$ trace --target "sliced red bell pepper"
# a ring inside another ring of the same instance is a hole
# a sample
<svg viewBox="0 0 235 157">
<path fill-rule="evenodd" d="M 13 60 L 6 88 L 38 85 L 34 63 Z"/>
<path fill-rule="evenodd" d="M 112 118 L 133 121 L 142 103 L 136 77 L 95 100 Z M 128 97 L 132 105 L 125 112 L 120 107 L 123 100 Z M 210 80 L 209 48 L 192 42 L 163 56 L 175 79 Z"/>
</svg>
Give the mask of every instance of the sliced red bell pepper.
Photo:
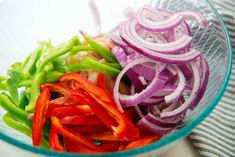
<svg viewBox="0 0 235 157">
<path fill-rule="evenodd" d="M 101 152 L 93 151 L 92 151 L 88 149 L 81 145 L 77 144 L 75 144 L 69 141 L 70 140 L 63 139 L 64 146 L 66 150 L 66 151 L 70 152 L 79 153 L 91 153 L 96 154 Z M 100 146 L 100 147 L 104 148 L 108 152 L 118 151 L 120 146 L 124 143 L 120 142 L 112 141 L 103 141 Z M 125 147 L 124 145 L 123 147 Z"/>
<path fill-rule="evenodd" d="M 63 151 L 63 147 L 60 143 L 58 137 L 58 133 L 55 127 L 53 126 L 55 125 L 51 125 L 50 130 L 49 137 L 49 141 L 50 149 L 54 151 Z"/>
<path fill-rule="evenodd" d="M 160 139 L 161 137 L 161 135 L 153 135 L 149 136 L 146 136 L 139 139 L 131 142 L 124 148 L 122 149 L 127 150 L 135 148 L 141 147 L 148 144 L 153 143 L 155 141 Z"/>
<path fill-rule="evenodd" d="M 110 118 L 107 112 L 95 101 L 94 100 L 91 96 L 84 91 L 78 90 L 74 90 L 63 84 L 58 84 L 60 85 L 53 83 L 47 83 L 40 86 L 45 87 L 47 87 L 51 89 L 51 91 L 55 91 L 65 95 L 69 96 L 69 100 L 71 97 L 73 100 L 73 102 L 78 102 L 82 104 L 86 104 L 90 106 L 91 108 L 102 121 L 108 126 L 112 126 L 117 124 L 114 119 Z M 70 102 L 71 104 L 71 101 Z"/>
<path fill-rule="evenodd" d="M 83 134 L 87 134 L 96 133 L 104 131 L 108 131 L 107 125 L 106 127 L 104 124 L 100 124 L 98 125 L 74 125 L 70 126 L 70 128 L 78 132 Z"/>
<path fill-rule="evenodd" d="M 74 125 L 90 125 L 103 124 L 102 121 L 99 120 L 96 115 L 87 116 L 85 115 L 76 115 L 72 116 L 68 116 L 64 117 L 61 119 L 60 120 L 61 124 Z"/>
<path fill-rule="evenodd" d="M 138 113 L 136 111 L 133 107 L 131 108 L 125 109 L 124 112 L 125 116 L 129 119 L 135 124 L 139 119 Z"/>
<path fill-rule="evenodd" d="M 66 103 L 67 102 L 67 98 L 63 97 L 61 97 L 54 99 L 50 100 L 50 102 L 48 103 L 53 104 L 57 104 L 57 105 Z"/>
<path fill-rule="evenodd" d="M 42 88 L 47 88 L 52 92 L 57 92 L 61 94 L 66 98 L 69 98 L 71 95 L 71 88 L 64 84 L 58 83 L 45 83 L 39 86 Z"/>
<path fill-rule="evenodd" d="M 97 78 L 97 86 L 103 89 L 107 94 L 110 98 L 112 100 L 113 99 L 112 95 L 107 86 L 104 79 L 104 74 L 103 73 L 99 73 L 98 77 Z"/>
<path fill-rule="evenodd" d="M 101 88 L 97 86 L 93 83 L 88 80 L 84 77 L 77 73 L 67 73 L 63 75 L 60 79 L 61 82 L 65 82 L 66 83 L 71 80 L 75 80 L 77 83 L 76 87 L 81 88 L 88 92 L 93 98 L 96 97 L 96 99 L 100 99 L 100 100 L 109 104 L 110 103 L 112 103 L 112 99 L 111 101 L 110 99 L 106 92 Z"/>
<path fill-rule="evenodd" d="M 93 140 L 104 141 L 122 141 L 122 142 L 126 141 L 126 142 L 130 140 L 124 139 L 119 139 L 115 136 L 113 134 L 111 131 L 103 131 L 105 132 L 100 132 L 86 135 L 86 138 Z"/>
<path fill-rule="evenodd" d="M 73 92 L 71 97 L 77 101 L 78 101 L 83 104 L 89 105 L 92 110 L 102 122 L 108 126 L 108 127 L 115 126 L 117 125 L 116 121 L 111 117 L 109 115 L 103 107 L 99 104 L 86 92 L 81 90 L 78 90 Z"/>
<path fill-rule="evenodd" d="M 49 104 L 49 106 L 47 112 L 47 117 L 50 118 L 51 116 L 55 116 L 61 118 L 67 116 L 72 116 L 80 114 L 85 115 L 93 115 L 94 113 L 90 108 L 89 106 L 85 105 L 66 105 L 62 104 L 62 105 L 53 104 Z"/>
<path fill-rule="evenodd" d="M 40 95 L 38 96 L 35 107 L 34 112 L 32 127 L 32 137 L 33 145 L 35 146 L 39 146 L 42 135 L 42 129 L 45 122 L 47 109 L 50 97 L 50 93 L 48 89 L 46 88 L 42 88 L 42 91 Z"/>
<path fill-rule="evenodd" d="M 93 154 L 102 153 L 98 151 L 91 150 L 79 144 L 74 144 L 74 143 L 70 141 L 65 138 L 63 138 L 63 143 L 65 148 L 67 152 L 78 153 L 91 153 Z"/>
<path fill-rule="evenodd" d="M 97 86 L 91 82 L 90 82 L 84 77 L 77 73 L 68 73 L 63 76 L 62 76 L 60 80 L 65 83 L 71 80 L 75 80 L 77 83 L 79 88 L 81 88 L 84 90 L 98 103 L 110 114 L 111 114 L 113 119 L 114 117 L 118 124 L 117 126 L 111 126 L 114 132 L 114 135 L 118 137 L 118 138 L 131 139 L 135 139 L 139 138 L 139 129 L 134 126 L 134 124 L 119 111 L 113 101 L 110 97 L 105 90 Z"/>
<path fill-rule="evenodd" d="M 120 146 L 124 146 L 125 144 L 125 143 L 118 141 L 102 141 L 101 147 L 105 149 L 110 151 L 110 152 L 114 151 L 118 151 Z"/>
<path fill-rule="evenodd" d="M 60 121 L 57 117 L 53 116 L 51 118 L 52 125 L 54 125 L 58 132 L 60 134 L 65 138 L 68 140 L 77 144 L 80 144 L 85 147 L 89 149 L 90 150 L 94 151 L 105 152 L 105 150 L 98 146 L 97 146 L 94 144 L 88 139 L 77 132 L 64 126 L 60 123 Z"/>
</svg>

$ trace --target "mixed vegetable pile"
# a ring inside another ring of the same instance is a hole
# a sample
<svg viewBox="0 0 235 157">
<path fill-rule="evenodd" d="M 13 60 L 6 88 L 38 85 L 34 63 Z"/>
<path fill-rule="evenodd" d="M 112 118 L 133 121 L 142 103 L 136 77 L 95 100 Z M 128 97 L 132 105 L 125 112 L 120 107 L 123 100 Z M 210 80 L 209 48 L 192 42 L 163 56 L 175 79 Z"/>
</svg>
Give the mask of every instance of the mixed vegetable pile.
<svg viewBox="0 0 235 157">
<path fill-rule="evenodd" d="M 128 20 L 120 24 L 107 34 L 92 38 L 82 33 L 82 38 L 76 37 L 54 47 L 50 42 L 39 42 L 39 46 L 22 62 L 15 63 L 7 73 L 8 77 L 0 76 L 0 89 L 4 92 L 0 93 L 0 104 L 7 112 L 3 117 L 3 121 L 9 126 L 31 137 L 33 145 L 48 148 L 54 151 L 64 151 L 82 153 L 98 153 L 127 150 L 143 146 L 157 140 L 177 127 L 183 120 L 187 111 L 195 109 L 205 92 L 209 76 L 209 68 L 206 61 L 198 50 L 191 48 L 192 36 L 190 25 L 186 21 L 194 18 L 202 28 L 208 27 L 208 23 L 203 15 L 196 11 L 181 11 L 175 13 L 166 9 L 155 9 L 149 6 L 144 6 L 136 12 L 132 8 L 125 9 L 124 14 Z"/>
</svg>

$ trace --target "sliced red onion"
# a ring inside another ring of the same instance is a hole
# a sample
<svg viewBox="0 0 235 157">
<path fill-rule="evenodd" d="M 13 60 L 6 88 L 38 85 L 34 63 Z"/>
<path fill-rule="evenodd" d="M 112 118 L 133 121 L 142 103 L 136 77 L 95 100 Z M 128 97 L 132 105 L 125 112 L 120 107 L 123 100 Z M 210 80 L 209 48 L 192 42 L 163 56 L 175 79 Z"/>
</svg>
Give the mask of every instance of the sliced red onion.
<svg viewBox="0 0 235 157">
<path fill-rule="evenodd" d="M 181 70 L 176 66 L 173 67 L 176 69 L 179 80 L 178 85 L 174 92 L 173 92 L 170 94 L 166 96 L 165 97 L 164 99 L 166 103 L 172 103 L 177 101 L 181 96 L 185 88 L 185 78 Z"/>
<path fill-rule="evenodd" d="M 173 85 L 166 85 L 158 91 L 154 94 L 153 94 L 152 98 L 161 99 L 159 98 L 164 98 L 164 96 L 168 95 L 176 90 L 177 86 Z M 191 93 L 192 89 L 186 86 L 185 87 L 183 91 L 183 92 L 187 93 Z"/>
<path fill-rule="evenodd" d="M 204 16 L 199 12 L 195 10 L 187 10 L 183 11 L 177 12 L 177 14 L 183 16 L 187 19 L 194 19 L 198 21 L 199 25 L 203 28 L 209 27 L 208 26 L 209 24 L 205 17 L 206 16 Z"/>
<path fill-rule="evenodd" d="M 110 35 L 109 33 L 109 38 L 110 38 L 112 42 L 119 46 L 123 47 L 127 47 L 127 44 L 126 43 L 122 41 L 121 37 L 117 34 L 111 33 Z"/>
<path fill-rule="evenodd" d="M 209 68 L 207 63 L 198 50 L 190 49 L 192 38 L 191 28 L 185 20 L 193 18 L 197 20 L 202 27 L 208 26 L 208 23 L 202 14 L 192 11 L 190 12 L 184 11 L 176 13 L 166 9 L 155 9 L 149 6 L 143 6 L 136 15 L 134 10 L 129 8 L 123 12 L 129 21 L 124 22 L 119 25 L 119 29 L 114 31 L 117 36 L 109 37 L 118 47 L 113 48 L 113 53 L 123 68 L 116 80 L 113 91 L 115 102 L 120 111 L 123 111 L 122 107 L 127 107 L 134 106 L 141 119 L 136 124 L 144 130 L 160 134 L 164 134 L 173 130 L 183 119 L 188 109 L 194 109 L 201 99 L 205 92 L 209 77 Z M 132 83 L 131 90 L 131 95 L 124 95 L 119 93 L 119 86 L 121 79 L 126 74 Z M 139 107 L 141 104 L 141 110 Z M 144 112 L 141 111 L 143 108 Z"/>
<path fill-rule="evenodd" d="M 201 81 L 201 87 L 199 91 L 198 92 L 197 98 L 195 102 L 190 107 L 191 110 L 193 110 L 200 101 L 201 100 L 203 96 L 206 91 L 206 89 L 209 79 L 209 66 L 207 62 L 204 58 L 205 57 L 201 56 L 202 62 L 201 61 L 202 65 L 202 69 L 203 73 Z"/>
<path fill-rule="evenodd" d="M 112 49 L 112 53 L 113 53 L 115 57 L 118 61 L 122 67 L 126 67 L 125 66 L 127 63 L 127 56 L 123 49 L 122 48 L 118 46 L 114 46 Z"/>
<path fill-rule="evenodd" d="M 163 43 L 161 44 L 149 42 L 140 37 L 137 33 L 135 29 L 136 25 L 137 25 L 137 21 L 133 20 L 130 22 L 128 28 L 129 26 L 129 31 L 131 32 L 132 36 L 139 45 L 141 45 L 141 46 L 157 52 L 162 53 L 172 54 L 180 52 L 180 51 L 185 49 L 190 43 L 191 45 L 192 37 L 186 35 L 182 35 L 180 38 L 175 41 L 168 43 Z"/>
<path fill-rule="evenodd" d="M 123 23 L 120 28 L 120 35 L 124 42 L 126 42 L 128 45 L 129 46 L 135 50 L 141 53 L 145 56 L 155 60 L 167 63 L 181 64 L 185 64 L 193 60 L 199 56 L 200 54 L 200 52 L 194 49 L 189 51 L 189 52 L 182 54 L 164 54 L 158 53 L 154 51 L 150 50 L 139 45 L 132 36 L 129 29 L 128 25 L 130 25 L 128 21 L 124 23 Z"/>
<path fill-rule="evenodd" d="M 149 121 L 145 118 L 142 118 L 142 119 L 138 121 L 136 125 L 140 128 L 145 129 L 143 130 L 149 131 L 153 133 L 161 134 L 165 134 L 173 130 L 173 128 L 166 128 L 160 127 Z"/>
<path fill-rule="evenodd" d="M 120 100 L 123 107 L 127 107 L 134 106 L 140 103 L 144 100 L 152 96 L 153 93 L 162 88 L 166 81 L 167 80 L 162 79 L 161 76 L 161 71 L 158 70 L 160 69 L 156 69 L 156 73 L 155 76 L 148 86 L 143 90 L 139 93 L 137 93 L 133 95 L 124 95 L 120 94 Z M 125 69 L 127 66 L 124 68 Z"/>
<path fill-rule="evenodd" d="M 178 102 L 173 102 L 175 103 L 172 103 L 166 108 L 162 110 L 162 112 L 166 112 L 171 111 L 177 108 L 178 106 Z"/>
<path fill-rule="evenodd" d="M 193 76 L 191 68 L 186 64 L 181 64 L 183 65 L 178 65 L 179 69 L 183 72 L 186 80 L 189 81 L 191 80 Z"/>
<path fill-rule="evenodd" d="M 154 39 L 156 43 L 167 43 L 168 42 L 164 35 L 163 35 L 160 33 L 153 33 L 149 35 Z"/>
<path fill-rule="evenodd" d="M 130 68 L 135 65 L 148 62 L 152 60 L 145 58 L 140 58 L 142 59 L 138 59 L 137 61 L 132 62 L 129 64 L 127 64 L 127 65 L 119 74 L 116 79 L 115 84 L 113 90 L 113 92 L 114 100 L 119 110 L 122 112 L 124 111 L 121 104 L 119 100 L 119 85 L 121 81 L 121 79 Z M 132 83 L 134 84 L 133 81 Z"/>
<path fill-rule="evenodd" d="M 200 77 L 199 70 L 195 63 L 193 62 L 191 62 L 190 65 L 192 69 L 194 77 L 194 83 L 192 91 L 188 99 L 180 106 L 176 109 L 168 112 L 161 113 L 160 117 L 162 118 L 166 118 L 173 117 L 177 116 L 186 112 L 189 107 L 190 106 L 194 103 L 197 98 L 198 93 L 200 88 L 200 80 L 201 82 Z"/>
<path fill-rule="evenodd" d="M 143 12 L 141 13 L 145 16 L 144 17 L 153 21 L 157 21 L 155 22 L 163 20 L 164 18 L 161 17 L 161 14 L 159 14 L 158 10 L 151 7 L 152 6 L 145 5 L 136 12 Z"/>
<path fill-rule="evenodd" d="M 149 20 L 146 16 L 146 12 L 143 10 L 146 8 L 142 8 L 138 10 L 137 13 L 136 17 L 139 24 L 144 28 L 150 31 L 156 32 L 160 32 L 167 31 L 177 26 L 184 20 L 182 15 L 177 14 L 173 14 L 170 18 L 159 21 L 153 21 Z"/>
<path fill-rule="evenodd" d="M 124 48 L 118 47 L 120 46 L 115 46 L 114 48 L 113 46 L 112 52 L 116 58 L 119 62 L 122 67 L 125 67 L 127 63 L 127 56 L 123 49 Z M 131 69 L 129 69 L 126 74 L 130 80 L 135 86 L 135 89 L 136 87 L 137 91 L 142 91 L 140 90 L 144 89 L 144 87 L 138 78 L 138 74 Z"/>
<path fill-rule="evenodd" d="M 134 9 L 130 7 L 126 8 L 123 12 L 123 15 L 129 20 L 131 20 L 135 18 L 136 18 L 136 13 Z"/>
<path fill-rule="evenodd" d="M 147 83 L 144 77 L 143 76 L 139 76 L 138 78 L 140 81 L 144 86 L 148 84 Z"/>
<path fill-rule="evenodd" d="M 154 78 L 155 74 L 155 69 L 154 69 L 151 67 L 149 67 L 145 65 L 141 64 L 142 65 L 137 65 L 132 68 L 136 73 L 142 76 L 147 80 L 150 81 Z"/>
<path fill-rule="evenodd" d="M 168 35 L 168 42 L 173 42 L 177 40 L 176 31 L 176 30 L 177 29 L 173 28 L 169 30 Z"/>
<path fill-rule="evenodd" d="M 146 106 L 158 105 L 162 103 L 163 99 L 153 98 L 149 98 L 145 100 L 139 105 Z"/>
<path fill-rule="evenodd" d="M 162 119 L 159 117 L 152 115 L 154 114 L 148 113 L 144 118 L 148 121 L 160 127 L 167 128 L 174 128 L 176 127 L 178 123 L 182 121 L 183 117 L 180 116 L 176 118 L 166 119 Z"/>
</svg>

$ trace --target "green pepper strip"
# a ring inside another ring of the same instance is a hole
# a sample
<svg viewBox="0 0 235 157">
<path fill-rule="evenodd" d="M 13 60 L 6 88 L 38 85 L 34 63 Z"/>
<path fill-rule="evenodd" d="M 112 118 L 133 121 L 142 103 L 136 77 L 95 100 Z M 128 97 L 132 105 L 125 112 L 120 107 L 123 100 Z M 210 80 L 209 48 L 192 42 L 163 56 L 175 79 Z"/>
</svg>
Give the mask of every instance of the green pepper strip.
<svg viewBox="0 0 235 157">
<path fill-rule="evenodd" d="M 8 73 L 8 74 L 10 77 L 11 78 L 7 80 L 7 84 L 8 90 L 10 94 L 10 96 L 11 96 L 14 103 L 18 105 L 19 101 L 19 99 L 18 88 L 17 88 L 20 81 L 22 77 L 21 73 L 17 71 L 13 70 L 9 70 Z"/>
<path fill-rule="evenodd" d="M 29 127 L 16 120 L 13 118 L 12 118 L 11 114 L 7 113 L 3 116 L 3 121 L 10 127 L 30 137 L 32 137 L 32 129 Z M 44 138 L 42 138 L 40 146 L 47 149 L 49 148 L 49 145 L 46 139 Z"/>
<path fill-rule="evenodd" d="M 21 67 L 22 63 L 20 62 L 15 62 L 15 63 L 11 65 L 11 68 L 14 70 L 19 71 Z"/>
<path fill-rule="evenodd" d="M 40 92 L 40 85 L 44 79 L 45 77 L 45 72 L 40 72 L 38 73 L 37 73 L 32 82 L 31 90 L 30 101 L 28 106 L 25 107 L 26 111 L 28 111 L 32 112 L 35 106 L 36 101 L 38 96 L 39 96 Z"/>
<path fill-rule="evenodd" d="M 7 89 L 7 81 L 4 81 L 0 82 L 0 90 L 6 91 Z"/>
<path fill-rule="evenodd" d="M 2 93 L 0 95 L 0 105 L 7 111 L 12 115 L 16 116 L 17 118 L 23 120 L 21 121 L 26 121 L 29 114 L 30 113 L 28 113 L 17 106 L 10 100 L 6 94 Z"/>
<path fill-rule="evenodd" d="M 32 84 L 32 80 L 25 80 L 21 81 L 18 85 L 18 87 L 22 87 L 31 86 Z"/>
<path fill-rule="evenodd" d="M 97 53 L 102 57 L 106 59 L 106 60 L 110 62 L 115 62 L 116 64 L 117 60 L 116 59 L 111 52 L 110 52 L 105 48 L 92 39 L 88 36 L 84 34 L 83 33 L 83 37 L 87 42 L 88 43 L 92 46 L 90 47 L 93 47 L 96 53 Z"/>
<path fill-rule="evenodd" d="M 39 48 L 38 46 L 34 51 L 30 53 L 30 58 L 27 63 L 22 70 L 23 75 L 27 78 L 27 76 L 31 75 L 29 74 L 34 74 L 36 68 L 36 64 L 39 59 L 41 56 L 43 49 L 43 45 L 41 44 L 40 46 L 39 44 Z"/>
<path fill-rule="evenodd" d="M 74 44 L 74 40 L 76 43 L 77 39 L 76 38 L 72 38 L 71 40 L 59 46 L 60 48 L 57 49 L 57 47 L 54 52 L 49 53 L 42 61 L 39 65 L 38 69 L 37 69 L 36 73 L 41 72 L 47 64 L 51 62 L 53 60 L 62 55 L 63 55 L 71 50 Z"/>
<path fill-rule="evenodd" d="M 66 72 L 70 71 L 71 72 L 75 72 L 85 70 L 91 69 L 96 71 L 104 73 L 112 77 L 113 77 L 117 76 L 120 72 L 120 71 L 110 66 L 104 64 L 100 62 L 94 60 L 90 58 L 84 58 L 81 62 L 67 65 L 65 65 L 57 67 L 57 70 L 62 72 Z"/>
<path fill-rule="evenodd" d="M 85 58 L 80 62 L 83 64 L 87 65 L 90 69 L 100 72 L 102 72 L 112 77 L 116 77 L 120 72 L 120 71 L 114 68 L 99 62 L 94 60 L 90 58 Z"/>
<path fill-rule="evenodd" d="M 27 96 L 26 95 L 26 91 L 21 91 L 20 96 L 19 104 L 19 108 L 22 108 L 20 109 L 25 110 L 25 106 L 27 106 L 29 102 Z"/>
<path fill-rule="evenodd" d="M 77 52 L 82 51 L 94 51 L 94 49 L 90 46 L 84 46 L 80 45 L 82 46 L 74 46 L 70 52 L 70 55 L 76 54 Z"/>
<path fill-rule="evenodd" d="M 51 71 L 45 74 L 45 78 L 42 83 L 49 82 L 55 82 L 59 81 L 59 79 L 64 73 L 57 71 Z"/>
<path fill-rule="evenodd" d="M 122 68 L 120 64 L 118 63 L 103 63 L 106 65 L 114 68 L 118 70 L 122 70 Z"/>
</svg>

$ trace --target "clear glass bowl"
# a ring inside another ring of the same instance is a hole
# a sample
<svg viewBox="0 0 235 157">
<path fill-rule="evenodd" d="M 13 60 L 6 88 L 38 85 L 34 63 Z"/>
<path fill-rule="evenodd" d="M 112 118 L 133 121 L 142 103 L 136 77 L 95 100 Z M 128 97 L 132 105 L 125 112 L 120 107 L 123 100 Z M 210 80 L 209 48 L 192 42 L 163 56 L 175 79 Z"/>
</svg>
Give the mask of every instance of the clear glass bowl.
<svg viewBox="0 0 235 157">
<path fill-rule="evenodd" d="M 154 143 L 140 148 L 122 152 L 109 153 L 100 155 L 86 155 L 54 152 L 40 148 L 36 148 L 31 145 L 31 139 L 7 126 L 0 119 L 0 138 L 4 141 L 16 146 L 22 151 L 26 153 L 36 153 L 44 156 L 74 156 L 78 157 L 85 156 L 110 156 L 114 157 L 127 156 L 155 156 L 159 154 L 178 140 L 188 135 L 201 121 L 205 119 L 216 105 L 222 96 L 226 88 L 230 76 L 232 59 L 231 45 L 228 33 L 223 21 L 209 0 L 154 0 L 151 4 L 156 7 L 168 8 L 172 10 L 193 9 L 201 11 L 210 22 L 210 26 L 204 30 L 199 27 L 196 22 L 187 21 L 191 24 L 193 31 L 193 47 L 200 50 L 205 57 L 209 64 L 210 70 L 210 77 L 206 92 L 198 107 L 192 112 L 188 112 L 186 117 L 182 124 L 177 129 L 160 140 Z M 37 40 L 46 40 L 50 39 L 54 42 L 60 42 L 69 38 L 77 34 L 78 29 L 92 30 L 92 18 L 87 5 L 87 0 L 83 0 L 79 1 L 75 0 L 62 1 L 52 0 L 23 0 L 0 0 L 0 52 L 1 56 L 0 61 L 0 72 L 3 73 L 14 61 L 21 60 L 36 46 Z M 138 1 L 120 1 L 98 0 L 96 1 L 101 14 L 103 28 L 103 32 L 107 31 L 118 23 L 122 19 L 122 10 L 129 6 L 136 8 L 144 3 L 150 3 L 150 1 L 136 0 Z M 6 112 L 0 107 L 0 118 Z"/>
</svg>

